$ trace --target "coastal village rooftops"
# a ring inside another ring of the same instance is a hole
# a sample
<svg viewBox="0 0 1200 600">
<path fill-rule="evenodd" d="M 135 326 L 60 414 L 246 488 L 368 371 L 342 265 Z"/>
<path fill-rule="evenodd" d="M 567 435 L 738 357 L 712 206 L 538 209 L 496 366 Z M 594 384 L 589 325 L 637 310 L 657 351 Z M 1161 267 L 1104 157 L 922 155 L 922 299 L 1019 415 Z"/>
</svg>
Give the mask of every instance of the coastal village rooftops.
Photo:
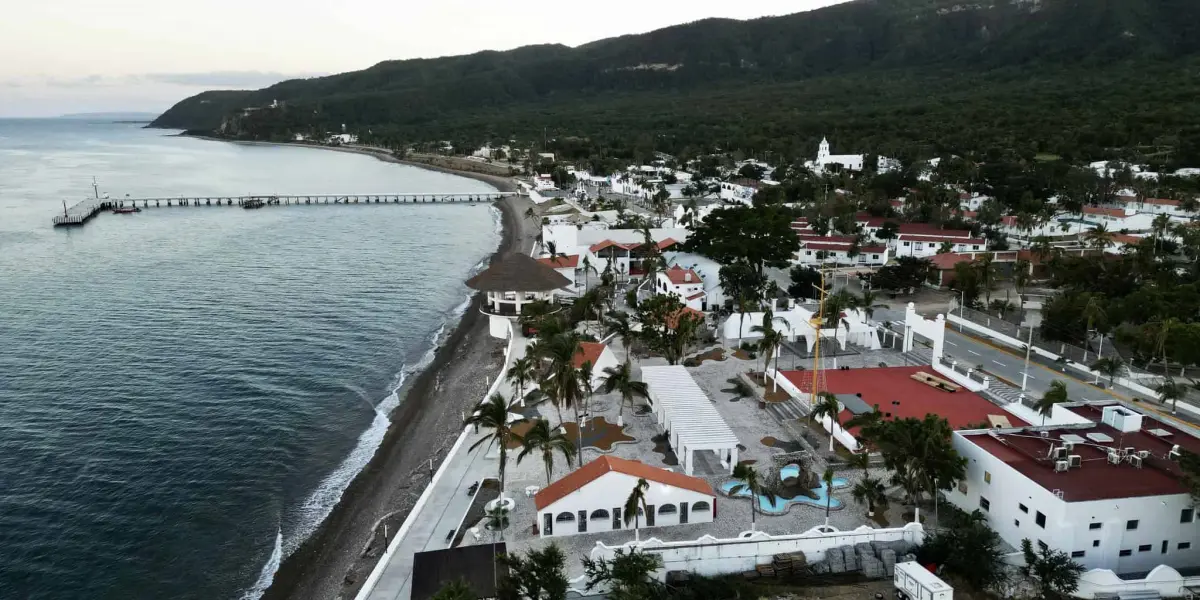
<svg viewBox="0 0 1200 600">
<path fill-rule="evenodd" d="M 649 481 L 713 496 L 713 490 L 710 484 L 703 479 L 647 465 L 639 461 L 629 460 L 611 456 L 601 456 L 561 478 L 537 493 L 534 498 L 535 507 L 540 511 L 609 472 L 618 472 Z"/>
<path fill-rule="evenodd" d="M 978 395 L 963 388 L 953 392 L 937 389 L 912 378 L 917 373 L 936 374 L 929 366 L 919 367 L 893 367 L 824 371 L 825 390 L 840 396 L 859 398 L 859 406 L 872 407 L 877 406 L 886 420 L 909 418 L 923 419 L 927 414 L 934 414 L 946 419 L 952 428 L 957 429 L 989 421 L 989 416 L 1001 416 L 1014 426 L 1025 426 L 1024 422 Z M 812 371 L 782 371 L 783 376 L 802 390 L 811 389 Z M 844 407 L 839 416 L 840 423 L 844 423 L 855 415 L 844 401 Z M 856 435 L 859 428 L 847 428 L 852 435 Z"/>
<path fill-rule="evenodd" d="M 571 255 L 569 256 L 561 256 L 538 258 L 537 262 L 555 269 L 572 268 L 577 268 L 579 263 L 580 255 Z"/>
<path fill-rule="evenodd" d="M 1114 208 L 1091 206 L 1085 206 L 1082 210 L 1083 214 L 1095 215 L 1122 218 L 1128 216 L 1127 210 L 1123 208 Z"/>
<path fill-rule="evenodd" d="M 850 244 L 854 242 L 856 238 L 853 236 L 821 236 L 814 234 L 804 234 L 802 233 L 797 235 L 801 242 L 835 243 L 842 244 Z"/>
<path fill-rule="evenodd" d="M 673 238 L 667 238 L 657 243 L 657 246 L 660 251 L 668 249 L 673 247 L 679 243 L 678 241 Z"/>
<path fill-rule="evenodd" d="M 968 236 L 934 235 L 925 235 L 903 234 L 897 235 L 897 239 L 901 241 L 926 242 L 951 242 L 956 244 L 977 245 L 984 245 L 987 241 L 983 239 L 973 239 Z"/>
<path fill-rule="evenodd" d="M 761 181 L 745 178 L 741 178 L 728 182 L 731 184 L 754 189 L 758 189 L 762 187 L 763 183 Z"/>
<path fill-rule="evenodd" d="M 1181 204 L 1180 200 L 1152 198 L 1146 198 L 1141 201 L 1142 204 L 1147 204 L 1165 206 L 1173 206 L 1177 207 Z"/>
<path fill-rule="evenodd" d="M 1116 243 L 1128 245 L 1137 245 L 1141 243 L 1144 238 L 1132 235 L 1116 233 L 1112 237 L 1113 242 Z"/>
<path fill-rule="evenodd" d="M 677 265 L 675 265 L 663 272 L 673 285 L 696 284 L 704 283 L 702 279 L 693 269 L 685 269 Z"/>
<path fill-rule="evenodd" d="M 614 247 L 626 250 L 631 250 L 638 247 L 640 243 L 620 243 L 607 239 L 590 246 L 589 250 L 594 253 L 610 248 Z"/>
<path fill-rule="evenodd" d="M 478 291 L 495 292 L 511 292 L 515 291 L 528 292 L 550 291 L 569 286 L 573 283 L 554 269 L 523 253 L 510 252 L 502 255 L 487 268 L 467 281 L 467 286 Z"/>
<path fill-rule="evenodd" d="M 1059 490 L 1064 501 L 1074 502 L 1187 493 L 1178 463 L 1170 459 L 1169 454 L 1175 445 L 1194 451 L 1200 450 L 1200 440 L 1170 425 L 1142 415 L 1140 429 L 1123 432 L 1102 422 L 1105 406 L 1077 405 L 1064 407 L 1080 416 L 1093 421 L 1093 425 L 1033 430 L 980 431 L 963 434 L 963 438 L 1000 460 L 1047 490 Z M 1080 456 L 1079 466 L 1057 471 L 1051 448 L 1069 442 L 1073 446 L 1064 454 Z M 1110 448 L 1121 455 L 1123 449 L 1130 449 L 1134 457 L 1141 451 L 1140 466 L 1126 458 L 1114 463 L 1109 460 Z"/>
<path fill-rule="evenodd" d="M 958 264 L 964 262 L 969 262 L 974 259 L 972 254 L 960 253 L 945 253 L 938 254 L 929 258 L 930 261 L 935 268 L 939 270 L 949 270 L 954 268 Z"/>
</svg>

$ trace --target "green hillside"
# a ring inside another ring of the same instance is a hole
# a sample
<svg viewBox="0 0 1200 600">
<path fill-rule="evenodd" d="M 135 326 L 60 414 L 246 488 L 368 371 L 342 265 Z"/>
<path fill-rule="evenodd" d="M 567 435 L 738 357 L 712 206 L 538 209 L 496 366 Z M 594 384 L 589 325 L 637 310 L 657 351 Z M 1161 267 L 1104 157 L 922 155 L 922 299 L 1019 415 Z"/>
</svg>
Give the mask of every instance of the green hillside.
<svg viewBox="0 0 1200 600">
<path fill-rule="evenodd" d="M 975 145 L 1001 145 L 1068 156 L 1120 149 L 1182 160 L 1196 155 L 1197 73 L 1200 62 L 1200 4 L 1191 0 L 996 0 L 972 4 L 961 0 L 859 0 L 811 12 L 749 21 L 707 20 L 570 48 L 553 44 L 446 58 L 384 62 L 361 71 L 313 79 L 288 81 L 258 91 L 205 93 L 180 102 L 157 119 L 153 126 L 222 131 L 228 137 L 267 139 L 346 126 L 380 140 L 411 141 L 446 139 L 475 143 L 494 137 L 540 139 L 544 129 L 558 136 L 578 136 L 667 150 L 713 145 L 757 151 L 806 147 L 826 132 L 840 148 L 898 154 Z M 277 99 L 286 107 L 239 117 L 242 108 L 268 105 Z"/>
</svg>

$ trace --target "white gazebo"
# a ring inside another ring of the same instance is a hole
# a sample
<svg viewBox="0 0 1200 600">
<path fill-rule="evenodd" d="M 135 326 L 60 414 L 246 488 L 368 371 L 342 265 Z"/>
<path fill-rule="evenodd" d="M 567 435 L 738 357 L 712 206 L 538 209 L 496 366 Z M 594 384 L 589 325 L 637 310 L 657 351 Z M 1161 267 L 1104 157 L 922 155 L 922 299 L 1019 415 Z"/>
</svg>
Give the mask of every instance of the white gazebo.
<svg viewBox="0 0 1200 600">
<path fill-rule="evenodd" d="M 509 322 L 518 318 L 521 314 L 523 306 L 538 301 L 553 302 L 556 292 L 571 287 L 574 283 L 551 267 L 521 253 L 506 253 L 498 258 L 486 269 L 467 281 L 467 286 L 487 294 L 480 311 L 489 316 L 489 328 L 492 335 L 499 338 L 507 338 Z"/>
<path fill-rule="evenodd" d="M 642 380 L 647 384 L 654 411 L 660 426 L 669 432 L 671 445 L 677 455 L 686 474 L 693 475 L 694 451 L 710 450 L 716 453 L 722 465 L 731 472 L 738 461 L 738 439 L 714 407 L 711 401 L 683 366 L 660 366 L 656 367 L 642 367 Z"/>
</svg>

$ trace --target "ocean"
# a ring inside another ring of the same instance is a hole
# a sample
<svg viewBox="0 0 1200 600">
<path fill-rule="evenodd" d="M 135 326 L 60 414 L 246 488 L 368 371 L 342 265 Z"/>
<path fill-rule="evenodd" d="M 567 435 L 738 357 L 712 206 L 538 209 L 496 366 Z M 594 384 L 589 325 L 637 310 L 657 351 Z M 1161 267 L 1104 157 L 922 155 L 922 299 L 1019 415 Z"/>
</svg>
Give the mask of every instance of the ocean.
<svg viewBox="0 0 1200 600">
<path fill-rule="evenodd" d="M 275 565 L 315 529 L 381 440 L 400 384 L 429 360 L 436 339 L 467 307 L 466 277 L 494 251 L 500 241 L 499 212 L 487 205 L 394 205 L 151 208 L 134 215 L 101 214 L 80 229 L 53 229 L 51 219 L 63 205 L 92 195 L 92 177 L 114 198 L 146 196 L 419 192 L 465 193 L 494 191 L 485 183 L 350 154 L 303 148 L 239 145 L 185 138 L 138 125 L 73 120 L 0 120 L 0 598 L 227 599 L 257 597 Z"/>
</svg>

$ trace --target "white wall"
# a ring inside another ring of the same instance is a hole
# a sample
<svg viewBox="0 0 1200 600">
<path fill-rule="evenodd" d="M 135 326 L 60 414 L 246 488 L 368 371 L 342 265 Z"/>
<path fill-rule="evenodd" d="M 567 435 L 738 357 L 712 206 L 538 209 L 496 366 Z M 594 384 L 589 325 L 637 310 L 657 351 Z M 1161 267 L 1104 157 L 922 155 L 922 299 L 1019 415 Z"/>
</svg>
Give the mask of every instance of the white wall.
<svg viewBox="0 0 1200 600">
<path fill-rule="evenodd" d="M 684 570 L 707 576 L 730 574 L 752 570 L 758 565 L 770 564 L 776 554 L 804 553 L 808 563 L 823 561 L 827 550 L 860 543 L 904 541 L 917 546 L 924 540 L 924 530 L 919 523 L 910 523 L 898 528 L 874 529 L 865 526 L 852 531 L 839 531 L 832 527 L 827 533 L 816 527 L 800 534 L 774 536 L 761 532 L 755 532 L 744 537 L 732 538 L 717 538 L 706 535 L 696 540 L 676 542 L 665 542 L 652 538 L 640 543 L 631 542 L 618 546 L 608 546 L 599 541 L 591 553 L 592 560 L 611 559 L 618 549 L 627 552 L 632 549 L 654 553 L 662 557 L 664 566 L 655 574 L 662 581 L 668 571 Z M 571 586 L 582 593 L 582 586 L 574 579 Z M 602 593 L 608 590 L 593 590 L 592 594 Z"/>
<path fill-rule="evenodd" d="M 1200 576 L 1184 577 L 1176 570 L 1168 566 L 1160 565 L 1151 570 L 1143 579 L 1121 579 L 1112 570 L 1096 569 L 1083 573 L 1079 581 L 1079 586 L 1074 596 L 1079 598 L 1090 599 L 1098 597 L 1110 597 L 1115 594 L 1134 592 L 1156 592 L 1164 597 L 1180 597 L 1185 588 L 1191 586 L 1200 586 Z"/>
<path fill-rule="evenodd" d="M 537 523 L 541 537 L 556 537 L 581 534 L 578 528 L 578 516 L 580 511 L 586 511 L 589 517 L 586 533 L 613 531 L 613 512 L 623 507 L 639 478 L 620 472 L 610 471 L 579 489 L 538 511 Z M 654 527 L 680 525 L 680 503 L 688 503 L 689 508 L 688 523 L 711 523 L 714 517 L 716 497 L 651 481 L 645 493 L 647 505 L 655 510 Z M 554 520 L 552 534 L 547 536 L 544 528 L 546 515 L 551 515 Z M 626 527 L 623 514 L 617 530 L 634 530 L 633 520 Z M 598 510 L 607 511 L 607 518 L 592 520 L 591 515 Z M 709 510 L 698 512 L 692 510 L 697 502 L 707 503 Z M 573 514 L 574 520 L 567 522 L 557 522 L 558 515 Z M 663 513 L 659 510 L 665 505 L 671 505 L 676 509 L 674 513 Z M 639 529 L 648 529 L 646 516 L 641 516 Z"/>
<path fill-rule="evenodd" d="M 927 242 L 907 240 L 898 238 L 889 242 L 897 258 L 907 256 L 920 258 L 934 256 L 940 251 L 943 242 Z M 975 252 L 987 250 L 986 243 L 965 244 L 956 242 L 953 247 L 952 252 Z"/>
<path fill-rule="evenodd" d="M 1121 573 L 1147 571 L 1164 562 L 1179 567 L 1200 566 L 1200 519 L 1186 524 L 1180 523 L 1181 511 L 1193 505 L 1188 494 L 1071 502 L 1069 495 L 1060 498 L 973 443 L 961 432 L 954 432 L 953 443 L 957 452 L 968 460 L 966 480 L 946 494 L 946 499 L 967 512 L 979 509 L 988 517 L 990 527 L 1008 544 L 1019 548 L 1023 539 L 1028 538 L 1036 545 L 1039 540 L 1051 547 L 1069 554 L 1082 551 L 1084 556 L 1073 556 L 1073 560 L 1088 568 L 1111 569 Z M 1192 543 L 1192 548 L 1183 550 L 1176 549 L 1179 542 Z M 1128 520 L 1138 520 L 1137 529 L 1127 530 Z M 980 497 L 987 499 L 990 504 L 987 510 L 982 510 Z M 1038 525 L 1038 512 L 1045 516 L 1044 525 Z M 1164 539 L 1169 545 L 1165 554 L 1160 550 Z M 1121 550 L 1130 550 L 1130 556 L 1120 557 Z M 1090 529 L 1092 523 L 1099 523 L 1099 529 Z M 1148 544 L 1149 550 L 1139 551 Z"/>
<path fill-rule="evenodd" d="M 606 346 L 597 361 L 592 368 L 593 377 L 592 378 L 592 389 L 595 390 L 600 388 L 606 377 L 604 369 L 617 366 L 619 362 L 611 347 Z"/>
</svg>

